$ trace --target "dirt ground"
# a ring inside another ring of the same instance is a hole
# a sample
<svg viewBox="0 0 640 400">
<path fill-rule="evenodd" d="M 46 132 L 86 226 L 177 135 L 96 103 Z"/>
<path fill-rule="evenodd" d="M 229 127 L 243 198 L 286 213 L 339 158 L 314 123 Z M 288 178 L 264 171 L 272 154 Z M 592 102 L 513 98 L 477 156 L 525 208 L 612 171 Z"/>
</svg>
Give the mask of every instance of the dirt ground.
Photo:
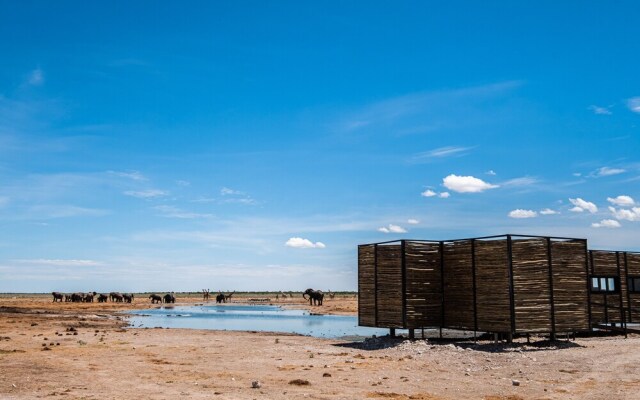
<svg viewBox="0 0 640 400">
<path fill-rule="evenodd" d="M 137 299 L 133 304 L 93 303 L 52 303 L 50 297 L 0 296 L 0 399 L 125 399 L 129 398 L 174 399 L 182 398 L 209 399 L 398 399 L 406 400 L 461 399 L 511 400 L 528 399 L 640 399 L 640 336 L 583 338 L 568 342 L 523 341 L 511 345 L 480 341 L 441 342 L 428 340 L 405 341 L 381 338 L 369 339 L 363 343 L 272 333 L 191 330 L 179 329 L 125 329 L 126 318 L 118 314 L 119 310 L 152 307 L 145 298 Z M 313 307 L 313 312 L 356 314 L 356 298 L 326 299 L 324 307 Z M 299 299 L 274 302 L 292 307 L 310 307 Z M 201 297 L 180 298 L 179 303 L 203 302 Z M 233 301 L 242 302 L 248 299 L 240 296 Z"/>
</svg>

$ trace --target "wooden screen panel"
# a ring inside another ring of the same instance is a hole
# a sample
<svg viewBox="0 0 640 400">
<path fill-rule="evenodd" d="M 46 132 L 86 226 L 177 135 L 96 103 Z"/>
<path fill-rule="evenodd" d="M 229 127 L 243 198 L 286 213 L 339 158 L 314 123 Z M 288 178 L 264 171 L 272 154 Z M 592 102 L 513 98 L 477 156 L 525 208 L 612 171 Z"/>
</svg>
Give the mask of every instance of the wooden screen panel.
<svg viewBox="0 0 640 400">
<path fill-rule="evenodd" d="M 516 332 L 550 332 L 552 328 L 551 307 L 551 292 L 549 279 L 549 265 L 546 239 L 537 238 L 533 239 L 512 239 L 512 260 L 514 295 L 515 321 Z"/>
<path fill-rule="evenodd" d="M 445 243 L 444 248 L 444 322 L 443 327 L 465 329 L 474 329 L 474 323 L 472 261 L 471 240 Z"/>
<path fill-rule="evenodd" d="M 441 296 L 441 269 L 439 243 L 411 242 L 406 242 L 405 247 L 406 283 L 406 318 L 407 328 L 436 327 L 441 323 L 441 313 L 442 309 Z"/>
<path fill-rule="evenodd" d="M 402 259 L 402 250 L 401 245 L 377 245 L 377 252 L 377 326 L 380 327 L 394 327 L 399 328 L 403 327 Z"/>
<path fill-rule="evenodd" d="M 511 331 L 510 314 L 509 281 L 507 244 L 506 239 L 485 241 L 479 240 L 475 242 L 476 287 L 477 301 L 477 317 L 479 330 L 489 332 L 507 332 Z"/>
<path fill-rule="evenodd" d="M 556 325 L 556 332 L 585 331 L 589 329 L 588 302 L 588 277 L 586 269 L 586 241 L 553 241 L 551 247 L 553 278 L 553 286 L 554 306 Z"/>
<path fill-rule="evenodd" d="M 360 326 L 364 326 L 375 327 L 375 245 L 360 245 L 358 248 L 358 318 Z"/>
</svg>

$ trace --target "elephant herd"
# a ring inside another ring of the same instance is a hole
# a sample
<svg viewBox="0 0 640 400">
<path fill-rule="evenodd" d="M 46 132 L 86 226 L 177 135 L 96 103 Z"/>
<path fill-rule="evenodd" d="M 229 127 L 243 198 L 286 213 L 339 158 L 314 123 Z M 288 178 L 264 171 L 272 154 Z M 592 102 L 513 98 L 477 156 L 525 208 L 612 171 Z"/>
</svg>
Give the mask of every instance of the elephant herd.
<svg viewBox="0 0 640 400">
<path fill-rule="evenodd" d="M 109 299 L 113 302 L 119 302 L 132 303 L 135 295 L 127 293 L 112 292 L 108 294 L 93 292 L 78 292 L 72 293 L 52 292 L 53 302 L 94 302 L 94 299 L 97 299 L 97 302 L 107 302 Z"/>
<path fill-rule="evenodd" d="M 72 293 L 52 292 L 53 302 L 93 302 L 96 297 L 98 302 L 102 303 L 107 301 L 125 303 L 132 303 L 134 299 L 134 295 L 129 293 L 112 292 L 108 294 L 103 293 L 91 292 L 86 293 L 80 292 Z M 302 295 L 305 300 L 309 300 L 310 305 L 315 305 L 322 306 L 324 297 L 324 293 L 320 290 L 316 290 L 309 288 Z M 152 304 L 171 303 L 176 303 L 176 298 L 173 292 L 167 293 L 163 296 L 154 293 L 149 296 Z M 235 291 L 226 295 L 221 292 L 216 296 L 216 303 L 225 303 L 230 300 Z M 330 299 L 335 295 L 329 292 Z M 206 292 L 206 298 L 208 298 L 208 289 Z"/>
</svg>

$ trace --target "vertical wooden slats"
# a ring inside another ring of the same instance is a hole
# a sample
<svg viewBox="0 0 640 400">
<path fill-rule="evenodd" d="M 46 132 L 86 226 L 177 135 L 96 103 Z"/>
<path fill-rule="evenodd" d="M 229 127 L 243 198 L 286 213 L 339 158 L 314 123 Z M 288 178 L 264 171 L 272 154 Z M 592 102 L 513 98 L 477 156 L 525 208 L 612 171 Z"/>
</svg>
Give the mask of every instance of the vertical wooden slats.
<svg viewBox="0 0 640 400">
<path fill-rule="evenodd" d="M 439 243 L 412 242 L 408 241 L 405 248 L 406 278 L 406 292 L 407 328 L 435 327 L 440 325 L 442 308 L 440 302 L 441 296 Z"/>
<path fill-rule="evenodd" d="M 555 310 L 556 330 L 560 332 L 585 331 L 589 329 L 588 299 L 587 284 L 588 277 L 585 267 L 587 260 L 586 241 L 577 241 L 554 241 L 551 248 L 553 279 L 553 290 Z"/>
<path fill-rule="evenodd" d="M 511 327 L 510 318 L 510 310 L 508 264 L 507 245 L 506 239 L 485 241 L 479 240 L 475 242 L 476 285 L 477 289 L 477 313 L 478 327 L 479 331 L 500 332 L 509 332 Z"/>
<path fill-rule="evenodd" d="M 377 324 L 381 327 L 392 327 L 399 328 L 403 327 L 403 319 L 402 264 L 401 244 L 393 244 L 391 245 L 378 245 L 376 254 L 378 278 L 376 294 L 378 311 L 377 316 L 378 319 Z"/>
<path fill-rule="evenodd" d="M 514 303 L 517 332 L 548 332 L 552 331 L 551 306 L 551 291 L 549 279 L 549 270 L 546 239 L 512 240 L 512 256 L 514 291 Z"/>
<path fill-rule="evenodd" d="M 376 310 L 375 301 L 375 245 L 360 245 L 358 248 L 358 310 L 359 326 L 376 327 L 375 314 Z"/>
<path fill-rule="evenodd" d="M 445 309 L 448 310 L 445 327 L 465 329 L 474 329 L 473 300 L 472 257 L 470 240 L 452 242 L 445 243 L 444 248 L 444 273 Z"/>
</svg>

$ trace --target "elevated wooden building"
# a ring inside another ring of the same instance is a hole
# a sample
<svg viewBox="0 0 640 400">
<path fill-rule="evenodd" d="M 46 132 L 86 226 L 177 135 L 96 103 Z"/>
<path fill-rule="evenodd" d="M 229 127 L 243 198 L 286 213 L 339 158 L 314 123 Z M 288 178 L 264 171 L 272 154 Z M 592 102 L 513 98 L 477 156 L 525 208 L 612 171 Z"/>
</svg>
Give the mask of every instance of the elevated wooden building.
<svg viewBox="0 0 640 400">
<path fill-rule="evenodd" d="M 535 333 L 548 333 L 554 336 L 559 333 L 590 331 L 594 326 L 623 328 L 629 322 L 640 321 L 640 254 L 626 252 L 588 251 L 586 239 L 513 235 L 497 236 L 441 241 L 407 240 L 360 245 L 358 251 L 359 325 L 364 326 L 412 330 L 423 328 L 441 328 L 500 333 L 508 335 Z"/>
</svg>

